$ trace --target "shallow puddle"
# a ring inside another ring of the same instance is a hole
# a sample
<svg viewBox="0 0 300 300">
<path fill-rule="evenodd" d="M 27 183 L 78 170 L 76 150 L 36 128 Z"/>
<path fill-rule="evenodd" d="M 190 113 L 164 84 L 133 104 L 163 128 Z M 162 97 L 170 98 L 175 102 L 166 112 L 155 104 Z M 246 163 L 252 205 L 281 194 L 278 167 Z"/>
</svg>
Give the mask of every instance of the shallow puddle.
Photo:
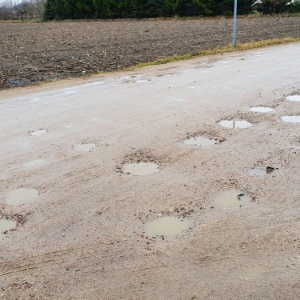
<svg viewBox="0 0 300 300">
<path fill-rule="evenodd" d="M 265 107 L 252 107 L 251 106 L 250 111 L 256 112 L 260 112 L 263 113 L 270 112 L 274 110 L 273 108 Z"/>
<path fill-rule="evenodd" d="M 63 126 L 68 129 L 68 128 L 72 128 L 74 126 L 72 124 L 68 124 L 68 125 Z"/>
<path fill-rule="evenodd" d="M 217 142 L 216 140 L 203 137 L 199 136 L 195 136 L 197 137 L 192 137 L 184 141 L 184 144 L 188 145 L 201 146 L 210 146 L 216 144 L 217 144 Z"/>
<path fill-rule="evenodd" d="M 158 172 L 159 172 L 159 168 L 158 164 L 150 162 L 141 162 L 139 163 L 135 163 L 125 164 L 122 169 L 122 172 L 125 173 L 129 173 L 135 175 L 145 175 L 154 174 Z"/>
<path fill-rule="evenodd" d="M 97 146 L 93 143 L 88 143 L 90 144 L 79 144 L 74 147 L 75 150 L 84 152 L 88 152 L 92 150 L 92 149 L 96 147 Z"/>
<path fill-rule="evenodd" d="M 297 102 L 300 101 L 300 95 L 292 95 L 294 96 L 290 96 L 286 97 L 286 100 L 291 101 Z"/>
<path fill-rule="evenodd" d="M 35 200 L 38 196 L 38 190 L 34 189 L 26 188 L 22 188 L 11 191 L 10 193 L 9 193 L 6 199 L 7 204 L 11 204 L 11 205 L 28 202 Z"/>
<path fill-rule="evenodd" d="M 44 130 L 40 129 L 41 130 L 32 131 L 30 134 L 33 136 L 39 136 L 44 134 L 48 131 Z"/>
<path fill-rule="evenodd" d="M 27 168 L 36 168 L 41 167 L 47 164 L 48 163 L 44 160 L 42 159 L 36 159 L 31 161 L 30 161 L 24 164 L 23 166 Z"/>
<path fill-rule="evenodd" d="M 282 116 L 281 118 L 284 122 L 295 123 L 300 123 L 300 116 Z"/>
<path fill-rule="evenodd" d="M 244 205 L 250 202 L 250 197 L 249 197 L 243 192 L 239 190 L 231 189 L 233 190 L 228 190 L 220 193 L 214 200 L 215 206 L 218 207 L 224 208 L 231 207 L 239 207 Z"/>
<path fill-rule="evenodd" d="M 217 123 L 221 126 L 227 128 L 233 128 L 231 129 L 238 128 L 248 128 L 252 126 L 253 126 L 250 122 L 242 120 L 224 120 Z"/>
<path fill-rule="evenodd" d="M 0 234 L 2 234 L 6 233 L 6 231 L 10 230 L 16 227 L 16 222 L 12 220 L 4 219 L 0 219 Z"/>
<path fill-rule="evenodd" d="M 146 225 L 146 234 L 149 236 L 163 235 L 167 236 L 178 235 L 180 234 L 191 227 L 192 223 L 190 220 L 184 219 L 180 219 L 175 217 L 171 217 L 167 216 L 168 217 L 162 217 L 154 220 L 150 222 Z"/>
</svg>

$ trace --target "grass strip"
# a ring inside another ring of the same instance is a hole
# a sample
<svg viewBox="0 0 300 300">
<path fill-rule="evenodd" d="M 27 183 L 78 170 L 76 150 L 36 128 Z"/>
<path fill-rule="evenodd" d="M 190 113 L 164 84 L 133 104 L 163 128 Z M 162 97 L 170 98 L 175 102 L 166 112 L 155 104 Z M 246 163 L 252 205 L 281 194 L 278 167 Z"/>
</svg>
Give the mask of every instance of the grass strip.
<svg viewBox="0 0 300 300">
<path fill-rule="evenodd" d="M 149 66 L 159 65 L 168 63 L 178 61 L 190 59 L 196 57 L 200 57 L 219 54 L 235 52 L 248 50 L 260 48 L 268 46 L 276 45 L 300 41 L 300 38 L 295 38 L 287 37 L 285 38 L 281 38 L 265 40 L 245 43 L 237 44 L 235 48 L 230 45 L 220 48 L 205 50 L 199 51 L 191 54 L 177 55 L 164 58 L 148 62 L 138 64 L 134 66 L 124 69 L 127 70 L 131 70 L 144 67 Z"/>
</svg>

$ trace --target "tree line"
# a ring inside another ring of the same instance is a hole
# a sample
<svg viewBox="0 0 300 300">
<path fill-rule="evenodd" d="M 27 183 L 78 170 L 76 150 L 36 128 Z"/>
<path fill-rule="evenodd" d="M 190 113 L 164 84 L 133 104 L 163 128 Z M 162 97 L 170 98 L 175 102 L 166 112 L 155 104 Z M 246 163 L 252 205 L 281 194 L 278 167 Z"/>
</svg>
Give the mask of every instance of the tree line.
<svg viewBox="0 0 300 300">
<path fill-rule="evenodd" d="M 234 0 L 47 0 L 44 14 L 45 20 L 61 19 L 108 18 L 143 18 L 162 17 L 185 16 L 204 16 L 231 15 L 233 12 L 233 4 Z M 239 14 L 250 14 L 255 0 L 239 0 L 238 11 Z"/>
<path fill-rule="evenodd" d="M 15 0 L 0 0 L 0 19 L 19 19 L 23 20 L 24 18 L 28 19 L 32 19 L 36 18 L 42 20 L 44 16 L 44 12 L 46 1 L 47 0 L 25 0 L 21 1 Z"/>
<path fill-rule="evenodd" d="M 180 17 L 185 16 L 217 16 L 222 15 L 229 16 L 233 14 L 233 6 L 234 0 L 20 0 L 0 0 L 0 19 L 14 19 L 18 18 L 22 20 L 25 18 L 29 19 L 36 18 L 43 20 L 83 19 L 92 19 L 135 18 L 172 17 L 176 16 Z M 273 14 L 287 12 L 300 12 L 300 0 L 238 0 L 238 14 L 249 14 L 255 12 L 259 12 L 263 14 Z"/>
</svg>

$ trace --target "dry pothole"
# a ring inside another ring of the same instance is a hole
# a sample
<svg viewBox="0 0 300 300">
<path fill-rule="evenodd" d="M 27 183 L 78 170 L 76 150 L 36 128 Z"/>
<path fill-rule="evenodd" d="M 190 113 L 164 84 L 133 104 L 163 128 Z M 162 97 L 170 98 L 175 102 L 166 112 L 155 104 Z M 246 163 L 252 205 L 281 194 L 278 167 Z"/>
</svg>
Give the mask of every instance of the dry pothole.
<svg viewBox="0 0 300 300">
<path fill-rule="evenodd" d="M 83 143 L 81 144 L 77 144 L 74 146 L 73 146 L 76 151 L 85 152 L 89 152 L 95 148 L 96 146 L 96 144 L 94 143 Z"/>
<path fill-rule="evenodd" d="M 237 207 L 241 207 L 250 202 L 250 201 L 255 199 L 253 196 L 252 198 L 249 196 L 244 192 L 240 190 L 233 189 L 229 189 L 231 190 L 224 191 L 218 194 L 213 200 L 215 206 L 217 207 L 226 209 L 227 208 Z"/>
<path fill-rule="evenodd" d="M 31 136 L 39 136 L 44 134 L 48 132 L 47 131 L 43 129 L 38 129 L 40 130 L 30 131 Z"/>
<path fill-rule="evenodd" d="M 47 162 L 45 160 L 41 159 L 36 159 L 31 161 L 30 161 L 22 165 L 26 168 L 31 169 L 32 169 L 41 167 L 47 164 Z"/>
<path fill-rule="evenodd" d="M 201 136 L 192 136 L 194 137 L 187 138 L 184 142 L 184 144 L 189 145 L 196 146 L 200 146 L 204 147 L 211 146 L 219 143 L 218 142 L 218 141 L 212 138 L 209 138 Z"/>
<path fill-rule="evenodd" d="M 223 127 L 232 129 L 239 128 L 248 128 L 252 126 L 253 126 L 252 123 L 249 122 L 244 120 L 221 120 L 223 121 L 219 121 L 218 124 Z"/>
<path fill-rule="evenodd" d="M 265 113 L 273 111 L 275 109 L 268 107 L 252 107 L 251 106 L 250 111 L 257 112 Z"/>
<path fill-rule="evenodd" d="M 283 121 L 289 123 L 300 123 L 300 116 L 282 116 L 281 119 Z"/>
<path fill-rule="evenodd" d="M 37 199 L 39 195 L 38 190 L 30 188 L 19 188 L 9 192 L 6 198 L 6 203 L 12 205 L 23 203 L 25 203 L 33 201 Z"/>
<path fill-rule="evenodd" d="M 292 96 L 288 96 L 287 95 L 286 100 L 295 102 L 299 102 L 300 100 L 300 95 L 290 95 Z"/>
</svg>

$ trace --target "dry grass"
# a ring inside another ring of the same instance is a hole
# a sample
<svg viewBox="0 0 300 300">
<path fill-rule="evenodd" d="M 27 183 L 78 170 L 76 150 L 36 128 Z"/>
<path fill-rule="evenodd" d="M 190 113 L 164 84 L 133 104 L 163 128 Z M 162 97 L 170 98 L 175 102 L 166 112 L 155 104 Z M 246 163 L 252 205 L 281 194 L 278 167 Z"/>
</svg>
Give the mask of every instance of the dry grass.
<svg viewBox="0 0 300 300">
<path fill-rule="evenodd" d="M 248 50 L 260 48 L 268 46 L 276 45 L 294 42 L 299 42 L 300 38 L 292 38 L 288 37 L 288 38 L 273 39 L 254 42 L 245 43 L 241 44 L 237 44 L 235 48 L 230 45 L 221 48 L 205 50 L 196 52 L 195 53 L 169 57 L 149 62 L 145 63 L 141 63 L 136 65 L 132 67 L 126 68 L 126 70 L 130 70 L 147 66 L 159 65 L 177 61 L 191 59 L 191 58 L 219 54 L 235 52 Z"/>
</svg>

